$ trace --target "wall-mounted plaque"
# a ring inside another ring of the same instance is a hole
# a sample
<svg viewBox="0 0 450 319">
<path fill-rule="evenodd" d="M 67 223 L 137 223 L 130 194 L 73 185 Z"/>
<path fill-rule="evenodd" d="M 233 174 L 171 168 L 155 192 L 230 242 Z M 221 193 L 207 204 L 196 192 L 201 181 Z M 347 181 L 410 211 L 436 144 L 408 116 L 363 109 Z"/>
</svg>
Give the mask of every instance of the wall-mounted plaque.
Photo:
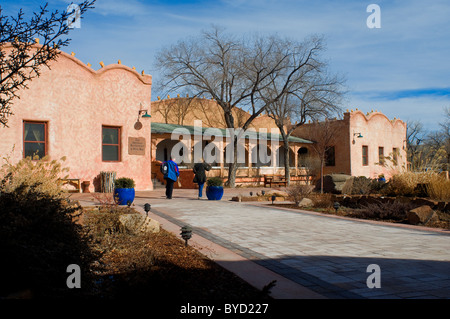
<svg viewBox="0 0 450 319">
<path fill-rule="evenodd" d="M 145 155 L 145 151 L 146 141 L 144 137 L 137 137 L 139 138 L 133 137 L 129 137 L 128 140 L 128 154 L 131 155 Z"/>
</svg>

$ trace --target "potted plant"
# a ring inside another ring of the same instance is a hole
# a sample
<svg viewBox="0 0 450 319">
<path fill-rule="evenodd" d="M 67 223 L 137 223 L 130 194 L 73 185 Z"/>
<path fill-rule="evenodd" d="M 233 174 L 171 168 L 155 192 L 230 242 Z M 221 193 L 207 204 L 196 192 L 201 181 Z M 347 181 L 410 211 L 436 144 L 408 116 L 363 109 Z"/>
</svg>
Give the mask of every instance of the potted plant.
<svg viewBox="0 0 450 319">
<path fill-rule="evenodd" d="M 221 200 L 222 197 L 224 192 L 223 186 L 223 182 L 222 178 L 218 177 L 212 177 L 207 180 L 206 197 L 207 195 L 208 200 Z"/>
<path fill-rule="evenodd" d="M 115 188 L 114 189 L 114 197 L 118 205 L 132 205 L 130 204 L 134 201 L 135 195 L 135 184 L 134 180 L 130 178 L 123 177 L 115 180 L 114 183 Z"/>
</svg>

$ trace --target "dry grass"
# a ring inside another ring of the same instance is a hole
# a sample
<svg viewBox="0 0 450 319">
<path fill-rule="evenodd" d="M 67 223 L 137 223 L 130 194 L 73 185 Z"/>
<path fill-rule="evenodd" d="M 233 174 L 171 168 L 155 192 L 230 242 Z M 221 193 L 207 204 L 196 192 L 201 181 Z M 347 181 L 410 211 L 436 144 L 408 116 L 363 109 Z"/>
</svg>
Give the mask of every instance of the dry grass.
<svg viewBox="0 0 450 319">
<path fill-rule="evenodd" d="M 334 203 L 333 199 L 333 195 L 328 193 L 321 194 L 317 193 L 315 193 L 308 196 L 313 202 L 313 207 L 316 208 L 323 208 L 325 209 L 333 207 L 333 203 Z"/>
<path fill-rule="evenodd" d="M 418 193 L 417 184 L 427 184 L 433 182 L 438 174 L 431 172 L 404 172 L 399 174 L 392 176 L 385 190 L 385 193 L 392 196 L 416 196 Z"/>
<path fill-rule="evenodd" d="M 430 198 L 435 200 L 442 201 L 450 201 L 450 180 L 438 175 L 437 175 L 432 178 L 431 182 L 427 185 L 427 191 Z"/>
<path fill-rule="evenodd" d="M 449 180 L 434 172 L 405 172 L 393 176 L 390 180 L 387 186 L 383 192 L 384 193 L 391 196 L 424 196 L 429 197 L 434 200 L 445 201 L 450 201 L 450 180 Z"/>
<path fill-rule="evenodd" d="M 8 158 L 4 158 L 4 163 L 1 168 L 0 173 L 1 182 L 0 183 L 0 190 L 5 193 L 13 193 L 18 187 L 23 187 L 25 192 L 32 188 L 33 188 L 34 192 L 60 198 L 65 192 L 61 186 L 61 178 L 67 178 L 67 173 L 70 169 L 62 167 L 62 164 L 65 160 L 65 156 L 58 161 L 56 160 L 51 160 L 47 157 L 37 160 L 33 160 L 29 157 L 26 158 L 21 160 L 16 164 L 12 164 Z"/>
<path fill-rule="evenodd" d="M 293 201 L 297 204 L 304 198 L 311 194 L 315 186 L 311 185 L 303 185 L 299 184 L 301 185 L 293 185 L 287 188 L 286 191 L 291 199 Z"/>
</svg>

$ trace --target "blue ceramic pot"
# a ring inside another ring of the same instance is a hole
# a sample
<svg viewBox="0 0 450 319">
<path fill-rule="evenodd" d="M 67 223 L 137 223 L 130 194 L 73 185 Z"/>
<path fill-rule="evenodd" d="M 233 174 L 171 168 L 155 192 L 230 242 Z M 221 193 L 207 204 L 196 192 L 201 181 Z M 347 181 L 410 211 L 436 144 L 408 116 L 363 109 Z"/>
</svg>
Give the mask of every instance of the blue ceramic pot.
<svg viewBox="0 0 450 319">
<path fill-rule="evenodd" d="M 117 188 L 115 189 L 114 190 L 114 197 L 118 205 L 127 205 L 129 201 L 131 205 L 134 200 L 135 196 L 135 189 L 133 188 Z"/>
<path fill-rule="evenodd" d="M 206 191 L 206 195 L 209 201 L 210 200 L 221 200 L 222 197 L 224 192 L 223 186 L 207 186 Z"/>
</svg>

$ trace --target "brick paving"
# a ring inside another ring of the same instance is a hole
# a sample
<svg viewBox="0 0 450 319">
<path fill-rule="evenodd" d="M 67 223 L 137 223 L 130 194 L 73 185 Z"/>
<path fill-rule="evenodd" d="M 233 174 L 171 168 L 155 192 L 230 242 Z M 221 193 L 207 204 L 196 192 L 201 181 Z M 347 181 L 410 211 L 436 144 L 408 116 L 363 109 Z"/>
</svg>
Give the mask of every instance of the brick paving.
<svg viewBox="0 0 450 319">
<path fill-rule="evenodd" d="M 269 204 L 241 203 L 230 201 L 230 197 L 239 192 L 249 192 L 249 189 L 227 190 L 229 194 L 220 201 L 196 200 L 196 190 L 175 190 L 173 200 L 167 200 L 162 196 L 163 190 L 137 193 L 136 207 L 143 211 L 140 207 L 146 202 L 152 203 L 152 213 L 178 226 L 191 225 L 195 233 L 308 289 L 327 298 L 375 299 L 410 299 L 450 299 L 450 232 L 429 230 L 413 227 L 401 227 L 385 224 L 337 218 L 304 211 L 275 208 Z M 372 264 L 379 265 L 381 272 L 381 288 L 368 288 L 366 282 L 371 273 L 367 271 L 367 267 Z"/>
</svg>

